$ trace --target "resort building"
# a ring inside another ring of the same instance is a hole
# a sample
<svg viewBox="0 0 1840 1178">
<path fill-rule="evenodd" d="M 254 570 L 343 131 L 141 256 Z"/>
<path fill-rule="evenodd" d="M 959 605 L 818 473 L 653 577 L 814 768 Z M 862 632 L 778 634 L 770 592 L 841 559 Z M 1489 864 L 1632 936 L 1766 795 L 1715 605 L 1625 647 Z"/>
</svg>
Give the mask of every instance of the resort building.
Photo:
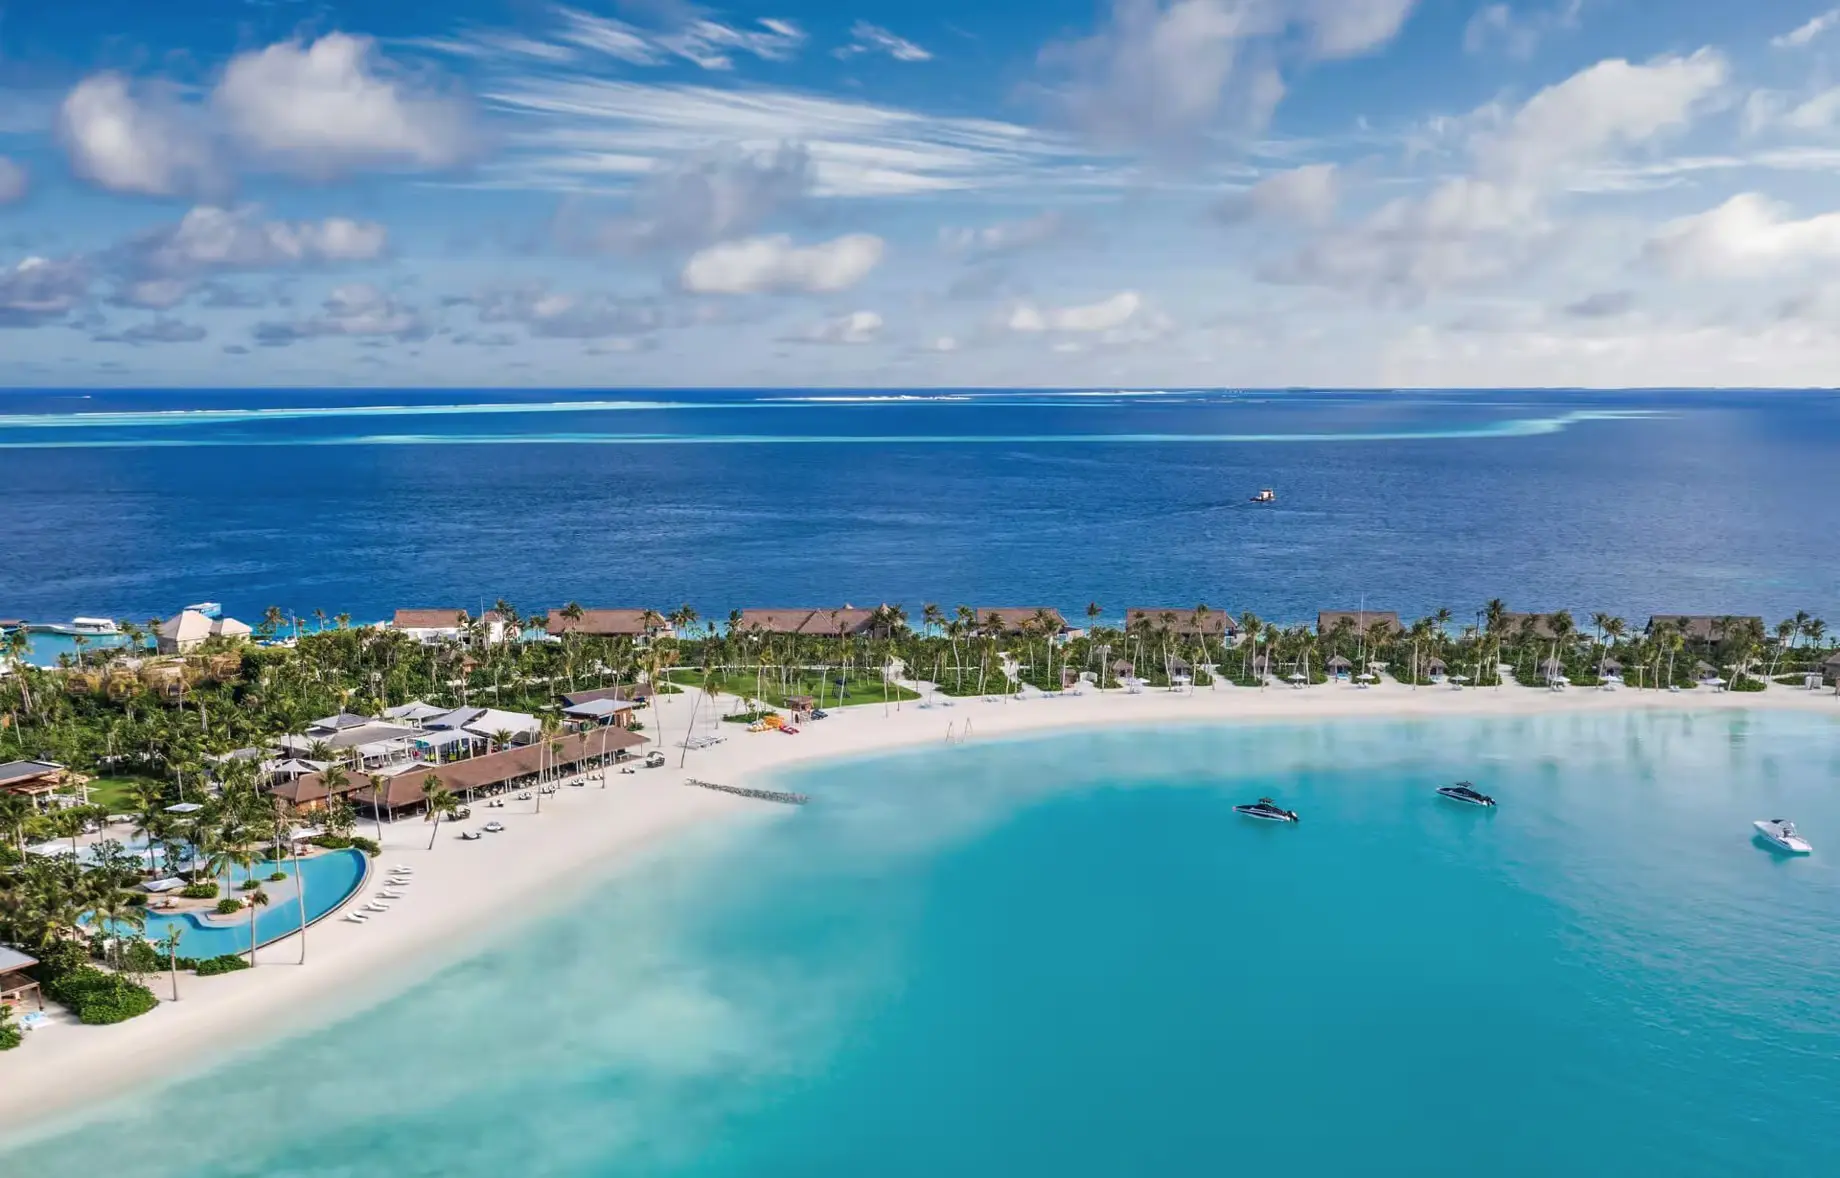
<svg viewBox="0 0 1840 1178">
<path fill-rule="evenodd" d="M 1763 627 L 1763 618 L 1751 616 L 1704 615 L 1654 615 L 1648 620 L 1647 631 L 1651 636 L 1662 626 L 1667 625 L 1691 642 L 1715 643 L 1725 639 L 1727 625 L 1731 624 L 1741 628 L 1753 625 L 1760 632 Z"/>
<path fill-rule="evenodd" d="M 1822 675 L 1829 682 L 1840 684 L 1840 651 L 1828 657 L 1822 665 Z"/>
<path fill-rule="evenodd" d="M 157 650 L 163 654 L 185 653 L 200 646 L 212 637 L 247 638 L 253 633 L 251 627 L 233 618 L 212 618 L 199 611 L 187 609 L 160 624 L 156 629 Z"/>
<path fill-rule="evenodd" d="M 634 721 L 634 712 L 638 705 L 635 701 L 620 698 L 602 697 L 577 703 L 565 703 L 561 711 L 565 719 L 584 727 L 612 725 L 628 729 Z"/>
<path fill-rule="evenodd" d="M 1038 619 L 1056 636 L 1065 636 L 1071 629 L 1062 614 L 1056 609 L 1049 607 L 1009 607 L 1003 608 L 979 607 L 974 610 L 975 625 L 980 632 L 992 627 L 1005 637 L 1016 637 L 1033 632 Z"/>
<path fill-rule="evenodd" d="M 547 777 L 564 777 L 585 771 L 610 759 L 622 759 L 647 738 L 617 727 L 605 727 L 565 736 L 552 743 L 521 746 L 438 767 L 421 765 L 389 776 L 380 790 L 365 778 L 347 796 L 360 808 L 392 819 L 423 807 L 429 777 L 439 778 L 442 788 L 467 801 L 477 793 L 512 789 L 535 783 L 540 774 Z"/>
<path fill-rule="evenodd" d="M 1230 641 L 1238 638 L 1239 632 L 1237 624 L 1227 611 L 1209 610 L 1202 614 L 1193 607 L 1129 607 L 1125 613 L 1127 629 L 1134 630 L 1144 627 L 1154 630 L 1166 627 L 1177 636 L 1187 639 L 1197 638 Z"/>
<path fill-rule="evenodd" d="M 65 784 L 67 771 L 64 765 L 48 761 L 29 760 L 0 764 L 0 792 L 12 793 L 36 798 L 54 793 Z"/>
<path fill-rule="evenodd" d="M 1327 610 L 1318 612 L 1317 623 L 1317 634 L 1328 634 L 1344 624 L 1349 625 L 1357 636 L 1366 634 L 1377 624 L 1383 625 L 1389 634 L 1404 633 L 1398 613 L 1394 611 L 1364 610 L 1357 611 Z"/>
<path fill-rule="evenodd" d="M 856 608 L 847 604 L 841 607 L 795 608 L 767 608 L 742 610 L 735 632 L 775 635 L 817 635 L 837 637 L 871 636 L 876 630 L 877 610 Z"/>
<path fill-rule="evenodd" d="M 594 637 L 621 637 L 640 640 L 670 633 L 671 626 L 657 611 L 636 609 L 583 609 L 579 618 L 566 617 L 560 610 L 551 610 L 547 616 L 546 633 L 555 637 L 573 634 Z"/>
<path fill-rule="evenodd" d="M 1543 640 L 1553 640 L 1556 636 L 1552 626 L 1553 613 L 1511 613 L 1503 614 L 1503 634 L 1508 637 L 1518 637 L 1528 625 L 1531 625 L 1531 635 Z"/>
<path fill-rule="evenodd" d="M 475 632 L 468 612 L 459 608 L 419 608 L 396 610 L 390 626 L 424 643 L 445 640 L 470 640 Z M 485 611 L 477 620 L 487 644 L 497 644 L 506 640 L 508 628 L 504 617 L 496 611 Z"/>
<path fill-rule="evenodd" d="M 0 1004 L 22 1007 L 30 1001 L 40 1010 L 44 1010 L 44 1001 L 39 983 L 25 972 L 38 964 L 37 959 L 17 950 L 0 944 Z"/>
</svg>

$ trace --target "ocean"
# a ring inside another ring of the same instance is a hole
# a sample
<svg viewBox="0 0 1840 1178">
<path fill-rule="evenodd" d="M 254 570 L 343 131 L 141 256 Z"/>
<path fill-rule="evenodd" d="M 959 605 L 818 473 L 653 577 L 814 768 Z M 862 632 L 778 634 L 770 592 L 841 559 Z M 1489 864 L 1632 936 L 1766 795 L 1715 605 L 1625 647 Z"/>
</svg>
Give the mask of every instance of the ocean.
<svg viewBox="0 0 1840 1178">
<path fill-rule="evenodd" d="M 563 912 L 496 932 L 465 959 L 385 1003 L 197 1077 L 96 1112 L 106 1121 L 0 1158 L 8 1174 L 81 1174 L 128 1167 L 144 1178 L 497 1178 L 802 1178 L 1166 1174 L 1333 1176 L 1834 1175 L 1840 1163 L 1840 871 L 1831 855 L 1782 859 L 1751 839 L 1752 819 L 1789 813 L 1825 848 L 1840 829 L 1836 719 L 1818 715 L 1679 712 L 1080 731 L 822 764 L 780 777 L 814 802 L 722 826 L 609 880 L 577 879 Z M 1265 793 L 1302 813 L 1295 827 L 1249 822 L 1230 809 Z M 1431 791 L 1465 775 L 1501 800 L 1495 811 L 1455 806 Z"/>
<path fill-rule="evenodd" d="M 406 605 L 477 609 L 503 596 L 527 611 L 564 605 L 694 608 L 718 619 L 737 607 L 902 603 L 916 619 L 922 603 L 1057 607 L 1078 617 L 1095 601 L 1114 619 L 1128 606 L 1212 606 L 1290 622 L 1361 603 L 1414 615 L 1449 606 L 1461 622 L 1494 596 L 1521 610 L 1764 614 L 1768 618 L 1839 607 L 1840 399 L 1828 392 L 834 391 L 0 392 L 0 501 L 5 507 L 0 615 L 55 622 L 75 616 L 166 617 L 185 604 L 210 599 L 252 622 L 270 605 L 375 621 Z M 1248 497 L 1269 486 L 1278 502 L 1254 507 Z"/>
</svg>

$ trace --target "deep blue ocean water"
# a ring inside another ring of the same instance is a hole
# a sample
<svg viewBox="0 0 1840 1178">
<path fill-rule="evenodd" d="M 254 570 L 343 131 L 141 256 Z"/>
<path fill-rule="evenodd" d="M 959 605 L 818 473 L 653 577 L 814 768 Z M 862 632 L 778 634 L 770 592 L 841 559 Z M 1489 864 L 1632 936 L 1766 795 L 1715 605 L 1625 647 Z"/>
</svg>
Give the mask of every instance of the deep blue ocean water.
<svg viewBox="0 0 1840 1178">
<path fill-rule="evenodd" d="M 692 606 L 717 618 L 737 607 L 881 602 L 1048 606 L 1209 605 L 1297 621 L 1326 606 L 1471 611 L 1496 595 L 1523 609 L 1790 614 L 1840 609 L 1840 566 L 1832 559 L 1840 501 L 1840 398 L 1828 392 L 1167 392 L 1161 393 L 378 392 L 0 392 L 0 617 L 159 616 L 208 598 L 251 620 L 270 605 L 376 620 L 401 605 L 478 607 L 502 596 L 527 609 L 562 605 Z M 1245 503 L 1262 486 L 1278 491 L 1273 508 Z"/>
<path fill-rule="evenodd" d="M 489 946 L 379 1007 L 101 1114 L 109 1121 L 0 1158 L 8 1174 L 85 1174 L 131 1166 L 136 1176 L 660 1178 L 1210 1174 L 1317 1176 L 1833 1175 L 1840 1164 L 1840 716 L 1682 713 L 1120 730 L 946 748 L 826 765 L 787 777 L 815 802 L 719 829 L 606 884 L 578 880 L 579 897 L 556 917 L 498 932 Z M 1808 859 L 1780 859 L 1751 840 L 1752 819 L 1795 816 L 1818 846 Z M 1295 828 L 1246 822 L 1230 806 L 1268 792 L 1304 815 Z M 1492 813 L 1441 802 L 1433 787 L 1470 775 L 1502 801 Z"/>
</svg>

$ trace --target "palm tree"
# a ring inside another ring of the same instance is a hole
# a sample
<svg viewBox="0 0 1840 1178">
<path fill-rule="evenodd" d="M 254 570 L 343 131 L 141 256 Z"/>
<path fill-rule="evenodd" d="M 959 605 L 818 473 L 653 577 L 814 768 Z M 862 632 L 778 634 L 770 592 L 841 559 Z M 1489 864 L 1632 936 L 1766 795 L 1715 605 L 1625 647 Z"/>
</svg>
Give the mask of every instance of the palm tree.
<svg viewBox="0 0 1840 1178">
<path fill-rule="evenodd" d="M 155 943 L 156 948 L 169 957 L 169 970 L 172 992 L 172 1001 L 178 1001 L 180 997 L 178 988 L 176 959 L 177 949 L 183 937 L 182 929 L 176 924 L 171 924 L 164 935 Z"/>
<path fill-rule="evenodd" d="M 459 800 L 446 788 L 441 776 L 430 772 L 422 779 L 422 791 L 426 807 L 425 820 L 433 823 L 428 850 L 432 850 L 441 820 L 452 816 L 459 806 Z"/>
</svg>

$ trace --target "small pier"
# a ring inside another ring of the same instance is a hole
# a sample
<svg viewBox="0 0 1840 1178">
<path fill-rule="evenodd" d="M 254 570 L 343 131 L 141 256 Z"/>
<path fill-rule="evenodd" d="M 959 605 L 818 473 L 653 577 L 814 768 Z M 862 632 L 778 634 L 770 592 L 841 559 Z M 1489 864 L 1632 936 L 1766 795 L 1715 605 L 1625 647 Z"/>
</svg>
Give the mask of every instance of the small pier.
<svg viewBox="0 0 1840 1178">
<path fill-rule="evenodd" d="M 729 794 L 752 799 L 791 805 L 806 805 L 810 800 L 808 796 L 800 793 L 783 792 L 731 786 L 691 778 L 684 781 L 685 785 Z"/>
</svg>

